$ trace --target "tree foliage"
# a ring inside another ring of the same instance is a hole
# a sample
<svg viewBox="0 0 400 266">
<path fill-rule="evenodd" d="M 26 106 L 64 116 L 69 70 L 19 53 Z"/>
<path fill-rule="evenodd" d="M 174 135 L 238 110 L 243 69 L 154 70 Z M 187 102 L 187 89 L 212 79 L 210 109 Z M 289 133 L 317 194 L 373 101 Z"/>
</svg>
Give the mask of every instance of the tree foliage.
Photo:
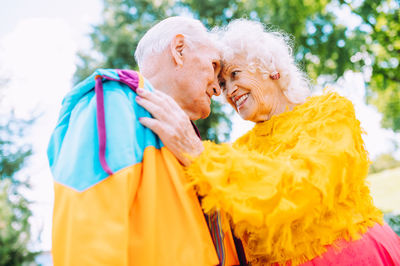
<svg viewBox="0 0 400 266">
<path fill-rule="evenodd" d="M 400 57 L 400 2 L 393 0 L 364 0 L 360 6 L 356 7 L 352 7 L 353 12 L 359 16 L 363 22 L 360 27 L 366 29 L 367 34 L 364 36 L 367 56 L 355 58 L 355 60 L 364 60 L 372 73 L 369 84 L 369 89 L 373 92 L 371 97 L 373 102 L 383 114 L 382 125 L 387 128 L 391 128 L 396 131 L 400 131 L 400 73 L 399 69 Z"/>
<path fill-rule="evenodd" d="M 133 53 L 139 40 L 150 27 L 160 20 L 173 15 L 190 15 L 202 21 L 208 28 L 226 25 L 230 20 L 243 17 L 260 21 L 273 30 L 283 30 L 291 35 L 294 46 L 294 54 L 300 65 L 315 83 L 320 76 L 324 76 L 326 81 L 336 81 L 346 70 L 361 71 L 367 74 L 371 72 L 369 87 L 374 102 L 384 114 L 383 125 L 400 131 L 400 108 L 399 71 L 395 71 L 399 62 L 399 41 L 394 38 L 399 35 L 399 14 L 398 3 L 392 0 L 363 0 L 355 7 L 352 1 L 309 0 L 305 1 L 289 0 L 276 1 L 272 0 L 182 0 L 178 1 L 168 0 L 147 1 L 143 0 L 104 0 L 103 22 L 93 27 L 93 31 L 90 35 L 93 43 L 93 50 L 89 53 L 80 52 L 81 62 L 76 73 L 76 80 L 81 80 L 98 66 L 114 68 L 136 68 Z M 207 120 L 197 122 L 203 137 L 218 141 L 227 140 L 232 125 L 219 103 L 213 102 L 211 115 Z M 353 17 L 348 19 L 358 19 L 362 21 L 355 28 L 348 28 L 345 22 L 338 20 L 337 13 L 342 10 L 348 10 Z M 390 6 L 389 10 L 384 6 Z"/>
<path fill-rule="evenodd" d="M 198 19 L 208 26 L 227 24 L 230 20 L 238 18 L 247 18 L 259 21 L 263 23 L 272 30 L 283 31 L 289 34 L 292 38 L 295 49 L 294 53 L 300 64 L 312 79 L 316 80 L 320 74 L 333 74 L 335 78 L 339 77 L 343 74 L 344 70 L 350 67 L 348 59 L 350 54 L 354 53 L 362 41 L 356 36 L 346 36 L 346 27 L 336 23 L 336 17 L 333 6 L 329 1 L 323 0 L 311 0 L 307 1 L 285 0 L 281 1 L 267 0 L 254 0 L 242 1 L 222 0 L 218 1 L 186 0 L 182 0 L 192 11 Z"/>
<path fill-rule="evenodd" d="M 33 122 L 30 120 L 17 119 L 12 111 L 11 113 L 7 114 L 0 118 L 0 180 L 9 179 L 13 180 L 13 183 L 16 184 L 19 182 L 17 179 L 13 179 L 14 174 L 23 167 L 25 161 L 32 153 L 30 145 L 24 144 L 19 144 L 19 142 L 23 136 L 25 130 L 28 125 Z"/>
<path fill-rule="evenodd" d="M 400 216 L 398 213 L 397 215 L 393 213 L 388 213 L 384 215 L 384 218 L 387 223 L 393 230 L 396 234 L 400 236 Z"/>
<path fill-rule="evenodd" d="M 25 265 L 33 262 L 36 253 L 30 251 L 27 247 L 30 240 L 30 230 L 29 219 L 31 213 L 28 200 L 20 194 L 20 189 L 29 187 L 26 181 L 15 177 L 15 174 L 22 169 L 27 158 L 31 155 L 32 151 L 30 146 L 23 143 L 22 138 L 26 129 L 32 122 L 31 120 L 22 120 L 15 117 L 14 113 L 5 112 L 0 115 L 0 265 Z"/>
<path fill-rule="evenodd" d="M 0 181 L 0 265 L 14 266 L 25 265 L 33 262 L 37 253 L 30 251 L 27 247 L 30 241 L 30 230 L 29 217 L 31 216 L 31 212 L 29 208 L 29 203 L 26 198 L 25 198 L 15 190 L 15 186 L 10 179 L 5 179 Z"/>
</svg>

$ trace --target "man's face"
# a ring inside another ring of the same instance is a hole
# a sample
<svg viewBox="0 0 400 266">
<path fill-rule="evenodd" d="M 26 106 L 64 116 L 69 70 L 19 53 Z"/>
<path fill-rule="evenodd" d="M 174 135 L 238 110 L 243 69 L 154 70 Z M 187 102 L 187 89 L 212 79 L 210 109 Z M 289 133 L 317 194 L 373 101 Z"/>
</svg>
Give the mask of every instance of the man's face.
<svg viewBox="0 0 400 266">
<path fill-rule="evenodd" d="M 192 48 L 188 48 L 183 51 L 184 57 L 183 67 L 179 71 L 179 87 L 174 98 L 185 112 L 187 113 L 191 120 L 196 120 L 202 118 L 206 118 L 210 113 L 211 96 L 216 95 L 220 95 L 221 91 L 218 81 L 218 77 L 221 67 L 219 50 L 211 46 L 199 45 Z"/>
</svg>

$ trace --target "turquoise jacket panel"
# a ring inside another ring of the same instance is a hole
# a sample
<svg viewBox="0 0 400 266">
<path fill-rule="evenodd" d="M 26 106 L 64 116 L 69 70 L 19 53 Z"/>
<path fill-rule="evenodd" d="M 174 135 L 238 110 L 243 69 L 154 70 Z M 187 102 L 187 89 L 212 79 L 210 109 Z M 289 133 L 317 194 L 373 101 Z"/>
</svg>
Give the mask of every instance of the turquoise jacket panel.
<svg viewBox="0 0 400 266">
<path fill-rule="evenodd" d="M 100 165 L 99 156 L 99 145 L 96 116 L 95 77 L 99 75 L 105 75 L 119 81 L 118 71 L 108 69 L 100 69 L 73 88 L 71 92 L 67 94 L 63 101 L 58 122 L 51 136 L 48 148 L 48 157 L 51 170 L 55 181 L 78 191 L 86 190 L 109 176 Z M 160 149 L 163 145 L 160 139 L 149 129 L 141 125 L 138 119 L 142 117 L 152 117 L 149 113 L 135 102 L 136 93 L 126 85 L 118 81 L 103 80 L 104 100 L 106 131 L 106 161 L 114 173 L 126 167 L 142 162 L 144 150 L 150 146 Z M 144 89 L 152 91 L 155 90 L 148 81 L 144 79 Z"/>
</svg>

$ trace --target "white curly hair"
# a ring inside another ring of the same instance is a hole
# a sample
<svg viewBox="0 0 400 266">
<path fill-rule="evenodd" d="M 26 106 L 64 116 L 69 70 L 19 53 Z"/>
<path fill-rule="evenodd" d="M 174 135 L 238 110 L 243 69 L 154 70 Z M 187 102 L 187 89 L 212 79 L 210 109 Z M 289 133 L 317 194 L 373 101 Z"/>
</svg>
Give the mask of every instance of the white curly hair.
<svg viewBox="0 0 400 266">
<path fill-rule="evenodd" d="M 242 19 L 237 19 L 229 23 L 226 27 L 213 29 L 219 35 L 224 47 L 222 55 L 224 61 L 230 61 L 236 56 L 240 55 L 245 57 L 248 63 L 249 70 L 254 73 L 257 69 L 263 73 L 264 78 L 269 78 L 269 75 L 275 71 L 280 72 L 279 84 L 284 94 L 290 102 L 298 104 L 304 103 L 306 99 L 310 94 L 310 84 L 307 77 L 297 66 L 294 59 L 289 36 L 283 33 L 265 30 L 263 24 L 259 22 Z"/>
</svg>

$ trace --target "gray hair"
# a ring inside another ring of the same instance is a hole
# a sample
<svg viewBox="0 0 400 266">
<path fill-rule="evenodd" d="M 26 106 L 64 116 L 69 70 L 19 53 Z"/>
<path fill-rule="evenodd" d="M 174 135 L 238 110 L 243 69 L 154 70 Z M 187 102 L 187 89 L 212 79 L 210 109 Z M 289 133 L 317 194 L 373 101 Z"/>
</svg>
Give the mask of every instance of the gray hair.
<svg viewBox="0 0 400 266">
<path fill-rule="evenodd" d="M 263 74 L 264 78 L 268 78 L 271 73 L 275 71 L 280 72 L 279 84 L 285 95 L 291 103 L 303 103 L 310 94 L 310 88 L 309 81 L 305 74 L 296 66 L 293 55 L 289 37 L 283 33 L 264 30 L 263 24 L 259 22 L 251 21 L 244 19 L 238 19 L 231 22 L 225 28 L 213 30 L 219 33 L 225 48 L 223 52 L 223 60 L 228 61 L 232 60 L 238 54 L 244 55 L 249 64 L 250 71 L 254 72 L 258 69 Z"/>
<path fill-rule="evenodd" d="M 176 35 L 181 34 L 185 37 L 186 42 L 190 47 L 195 43 L 203 43 L 209 45 L 215 43 L 211 40 L 210 35 L 204 25 L 198 20 L 180 16 L 176 16 L 165 19 L 158 23 L 149 30 L 146 33 L 139 42 L 135 52 L 135 58 L 140 70 L 143 66 L 143 64 L 149 55 L 161 53 L 170 43 Z"/>
</svg>

